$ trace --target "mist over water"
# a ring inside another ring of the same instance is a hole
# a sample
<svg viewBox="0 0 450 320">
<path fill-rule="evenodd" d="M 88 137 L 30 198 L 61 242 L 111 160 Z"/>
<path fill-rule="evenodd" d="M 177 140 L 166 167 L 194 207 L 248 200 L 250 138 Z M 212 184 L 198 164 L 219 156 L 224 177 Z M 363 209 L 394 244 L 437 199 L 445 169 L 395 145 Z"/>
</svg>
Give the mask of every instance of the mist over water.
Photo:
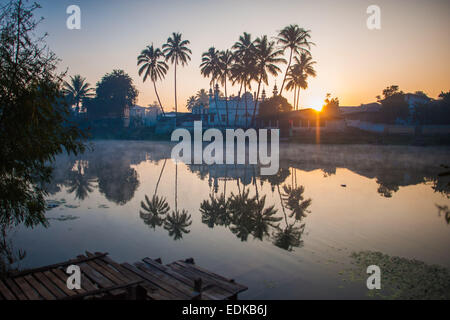
<svg viewBox="0 0 450 320">
<path fill-rule="evenodd" d="M 48 186 L 50 208 L 47 213 L 50 228 L 25 229 L 20 227 L 11 234 L 15 248 L 27 251 L 27 256 L 21 263 L 22 267 L 40 266 L 71 258 L 87 250 L 108 252 L 115 260 L 133 262 L 147 256 L 153 258 L 161 257 L 164 263 L 191 257 L 201 266 L 235 279 L 250 288 L 241 298 L 368 298 L 364 279 L 345 280 L 355 252 L 370 251 L 450 268 L 450 225 L 445 210 L 450 204 L 448 175 L 442 174 L 450 163 L 450 150 L 446 148 L 428 148 L 399 146 L 341 145 L 280 145 L 280 170 L 276 176 L 259 176 L 259 165 L 189 165 L 172 161 L 170 157 L 173 142 L 98 141 L 93 144 L 93 150 L 77 157 L 61 156 L 57 158 L 52 184 Z M 153 217 L 147 209 L 154 196 L 164 199 L 170 209 L 167 214 L 180 213 L 175 219 Z M 296 207 L 295 200 L 302 205 Z"/>
</svg>

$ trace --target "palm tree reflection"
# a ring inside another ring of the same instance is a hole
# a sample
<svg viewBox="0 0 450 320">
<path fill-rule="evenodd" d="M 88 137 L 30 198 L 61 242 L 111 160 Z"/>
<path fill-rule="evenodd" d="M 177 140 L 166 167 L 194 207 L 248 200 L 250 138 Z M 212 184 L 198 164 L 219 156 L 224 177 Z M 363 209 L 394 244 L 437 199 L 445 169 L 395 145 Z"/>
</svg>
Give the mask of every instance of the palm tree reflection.
<svg viewBox="0 0 450 320">
<path fill-rule="evenodd" d="M 93 192 L 94 184 L 92 183 L 96 180 L 89 176 L 87 171 L 88 167 L 88 162 L 79 160 L 76 164 L 77 166 L 76 170 L 71 170 L 68 174 L 67 180 L 66 184 L 68 193 L 75 193 L 75 199 L 83 200 L 87 198 L 89 193 Z"/>
<path fill-rule="evenodd" d="M 178 240 L 182 238 L 184 233 L 185 235 L 191 231 L 187 229 L 192 223 L 191 216 L 184 208 L 181 212 L 181 214 L 179 210 L 174 211 L 170 214 L 166 216 L 164 223 L 164 229 L 168 231 L 170 236 L 174 238 L 174 240 Z"/>
<path fill-rule="evenodd" d="M 148 225 L 152 228 L 160 227 L 164 223 L 166 215 L 169 212 L 170 208 L 165 198 L 161 197 L 161 198 L 154 194 L 150 201 L 147 195 L 145 195 L 145 203 L 141 200 L 141 208 L 144 209 L 140 211 L 140 216 L 142 220 L 143 218 L 144 223 Z"/>
<path fill-rule="evenodd" d="M 260 198 L 257 177 L 253 174 L 253 183 L 255 195 L 250 195 L 250 188 L 240 187 L 239 178 L 236 178 L 238 186 L 238 194 L 232 193 L 228 198 L 223 192 L 219 197 L 212 194 L 200 204 L 200 211 L 202 215 L 202 222 L 210 228 L 217 226 L 225 226 L 242 241 L 247 241 L 250 235 L 259 240 L 269 239 L 276 246 L 285 250 L 292 251 L 294 247 L 299 247 L 304 243 L 301 239 L 306 225 L 302 223 L 313 200 L 304 198 L 305 187 L 301 186 L 297 187 L 297 177 L 292 177 L 292 185 L 285 183 L 291 172 L 288 168 L 281 168 L 277 175 L 269 177 L 259 177 L 261 188 L 266 180 L 272 185 L 272 191 L 277 187 L 282 214 L 280 215 L 274 205 L 266 205 L 266 195 Z M 283 193 L 279 190 L 281 185 Z"/>
</svg>

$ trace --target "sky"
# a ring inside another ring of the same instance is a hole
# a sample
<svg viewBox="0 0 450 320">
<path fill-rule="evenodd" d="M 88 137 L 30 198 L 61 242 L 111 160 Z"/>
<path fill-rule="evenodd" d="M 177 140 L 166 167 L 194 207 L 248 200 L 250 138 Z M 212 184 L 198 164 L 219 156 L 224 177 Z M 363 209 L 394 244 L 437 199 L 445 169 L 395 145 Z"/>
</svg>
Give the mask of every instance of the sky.
<svg viewBox="0 0 450 320">
<path fill-rule="evenodd" d="M 317 77 L 308 79 L 309 87 L 300 93 L 300 108 L 321 106 L 327 92 L 339 98 L 341 106 L 355 106 L 376 101 L 376 97 L 385 87 L 396 84 L 405 92 L 423 91 L 435 99 L 440 92 L 450 90 L 450 1 L 446 0 L 317 0 L 313 1 L 291 0 L 157 0 L 40 0 L 42 7 L 36 14 L 45 18 L 40 27 L 40 31 L 48 32 L 47 44 L 61 58 L 60 69 L 67 69 L 69 75 L 81 74 L 93 86 L 106 74 L 115 69 L 122 69 L 130 75 L 139 91 L 138 104 L 145 107 L 157 100 L 151 82 L 144 83 L 138 75 L 137 55 L 148 45 L 162 46 L 173 32 L 181 32 L 184 39 L 190 40 L 191 60 L 188 66 L 177 69 L 178 111 L 185 111 L 186 99 L 202 88 L 209 89 L 209 80 L 202 77 L 200 73 L 201 54 L 212 46 L 220 50 L 231 48 L 243 32 L 251 33 L 254 38 L 263 35 L 273 38 L 284 27 L 292 23 L 311 30 L 311 39 L 315 44 L 311 51 L 316 64 Z M 165 111 L 174 108 L 174 75 L 172 66 L 164 81 L 156 83 Z M 81 10 L 81 30 L 69 30 L 66 26 L 67 15 L 66 10 L 69 5 L 78 5 Z M 369 5 L 378 5 L 381 10 L 381 30 L 369 30 L 366 23 L 369 15 L 366 11 Z M 271 93 L 275 83 L 281 85 L 287 65 L 280 65 L 283 73 L 276 78 L 270 77 L 266 91 Z M 238 93 L 238 86 L 228 89 L 229 95 Z M 293 103 L 293 94 L 289 92 L 285 96 Z M 258 86 L 253 83 L 253 92 Z"/>
</svg>

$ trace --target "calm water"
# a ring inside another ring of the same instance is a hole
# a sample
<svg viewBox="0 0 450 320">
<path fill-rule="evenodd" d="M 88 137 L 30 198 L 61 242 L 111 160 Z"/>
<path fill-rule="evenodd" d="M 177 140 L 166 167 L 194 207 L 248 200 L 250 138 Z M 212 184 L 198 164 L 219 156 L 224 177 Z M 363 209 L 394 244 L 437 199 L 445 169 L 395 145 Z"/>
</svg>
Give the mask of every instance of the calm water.
<svg viewBox="0 0 450 320">
<path fill-rule="evenodd" d="M 15 249 L 25 250 L 27 254 L 19 267 L 30 267 L 53 263 L 74 257 L 85 250 L 108 252 L 115 260 L 133 262 L 145 257 L 161 257 L 164 263 L 191 257 L 200 265 L 247 285 L 250 289 L 239 297 L 244 299 L 355 298 L 369 298 L 363 270 L 354 264 L 353 252 L 368 251 L 422 261 L 429 265 L 436 264 L 450 269 L 450 227 L 445 207 L 450 205 L 448 176 L 439 176 L 450 162 L 450 150 L 443 148 L 428 148 L 371 146 L 281 145 L 280 171 L 277 176 L 261 177 L 257 166 L 210 166 L 175 164 L 170 157 L 170 143 L 115 141 L 94 143 L 94 151 L 78 157 L 59 157 L 57 161 L 49 203 L 55 207 L 48 211 L 50 228 L 16 229 L 9 234 Z M 154 220 L 141 206 L 141 202 L 156 195 L 166 198 L 171 213 L 175 208 L 188 211 L 184 218 Z M 203 214 L 200 209 L 203 200 L 234 199 L 232 215 L 204 207 Z M 302 195 L 301 207 L 292 207 L 286 198 L 287 187 L 298 190 L 299 194 L 291 193 L 291 199 Z M 258 203 L 263 209 L 250 214 L 244 208 Z M 242 200 L 247 193 L 250 200 Z"/>
</svg>

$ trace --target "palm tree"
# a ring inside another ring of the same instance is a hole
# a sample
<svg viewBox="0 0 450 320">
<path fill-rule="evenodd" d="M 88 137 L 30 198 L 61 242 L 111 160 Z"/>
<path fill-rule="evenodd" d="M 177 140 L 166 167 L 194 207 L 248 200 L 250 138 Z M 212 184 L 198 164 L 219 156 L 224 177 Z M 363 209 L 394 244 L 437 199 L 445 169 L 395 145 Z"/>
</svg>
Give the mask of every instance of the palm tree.
<svg viewBox="0 0 450 320">
<path fill-rule="evenodd" d="M 69 98 L 70 102 L 76 106 L 76 112 L 78 113 L 80 110 L 80 104 L 85 98 L 89 98 L 93 96 L 93 88 L 90 88 L 90 84 L 86 82 L 86 78 L 85 78 L 80 75 L 70 76 L 70 83 L 65 81 L 64 84 L 63 93 Z"/>
<path fill-rule="evenodd" d="M 141 207 L 144 211 L 140 211 L 140 216 L 144 221 L 144 223 L 148 225 L 154 229 L 158 226 L 162 226 L 165 220 L 166 216 L 170 209 L 170 208 L 165 198 L 161 197 L 160 199 L 158 196 L 154 195 L 151 200 L 145 195 L 145 202 L 141 200 Z"/>
<path fill-rule="evenodd" d="M 306 217 L 306 213 L 309 213 L 308 209 L 312 202 L 311 198 L 305 200 L 303 194 L 305 190 L 303 186 L 295 188 L 290 186 L 284 185 L 283 189 L 284 191 L 282 201 L 284 201 L 287 209 L 291 211 L 291 218 L 295 216 L 295 220 L 299 221 Z"/>
<path fill-rule="evenodd" d="M 182 239 L 183 235 L 189 233 L 191 230 L 187 229 L 192 223 L 191 216 L 184 208 L 181 212 L 178 210 L 171 212 L 173 213 L 167 216 L 164 222 L 164 228 L 169 232 L 169 236 L 173 236 L 175 240 Z"/>
<path fill-rule="evenodd" d="M 220 72 L 219 79 L 221 83 L 224 87 L 225 92 L 226 114 L 226 124 L 228 127 L 229 121 L 228 103 L 227 86 L 227 81 L 230 77 L 231 75 L 231 67 L 233 63 L 234 59 L 234 55 L 233 54 L 230 50 L 225 50 L 227 51 L 221 51 L 219 55 L 219 66 Z"/>
<path fill-rule="evenodd" d="M 221 69 L 219 63 L 219 51 L 213 47 L 210 47 L 207 52 L 202 53 L 202 61 L 200 65 L 201 74 L 206 78 L 211 77 L 210 84 L 214 90 L 217 81 L 220 76 Z M 216 95 L 214 94 L 216 109 L 218 119 L 219 123 L 221 122 L 217 103 Z"/>
<path fill-rule="evenodd" d="M 197 101 L 197 100 L 195 96 L 191 96 L 187 99 L 186 106 L 189 111 L 191 111 L 194 106 L 196 105 Z"/>
<path fill-rule="evenodd" d="M 209 200 L 205 200 L 201 203 L 200 207 L 200 211 L 202 215 L 202 222 L 210 228 L 212 228 L 217 225 L 222 226 L 228 226 L 230 222 L 230 218 L 228 210 L 228 199 L 226 199 L 224 194 L 222 194 L 217 198 L 211 193 Z"/>
<path fill-rule="evenodd" d="M 294 105 L 297 110 L 298 108 L 300 89 L 307 89 L 308 86 L 307 79 L 309 76 L 316 77 L 316 72 L 313 66 L 316 62 L 312 60 L 311 55 L 307 53 L 303 53 L 298 57 L 294 57 L 296 63 L 291 67 L 291 71 L 289 73 L 289 81 L 292 81 L 296 84 L 297 92 L 294 90 Z M 296 94 L 297 102 L 295 99 Z"/>
<path fill-rule="evenodd" d="M 283 55 L 283 50 L 276 49 L 275 42 L 269 41 L 266 35 L 262 36 L 263 37 L 255 39 L 255 51 L 256 63 L 258 75 L 258 88 L 254 106 L 251 125 L 253 125 L 255 120 L 256 111 L 259 95 L 261 84 L 263 82 L 268 85 L 268 73 L 276 77 L 281 70 L 276 64 L 282 63 L 286 63 L 285 59 L 279 56 Z"/>
<path fill-rule="evenodd" d="M 291 70 L 288 75 L 286 85 L 286 90 L 290 91 L 294 91 L 294 109 L 297 110 L 297 102 L 298 98 L 297 96 L 297 92 L 300 88 L 305 89 L 307 88 L 307 84 L 305 75 L 300 73 L 298 73 L 297 68 L 295 71 L 291 66 Z"/>
<path fill-rule="evenodd" d="M 282 94 L 287 76 L 290 70 L 291 63 L 293 56 L 301 53 L 308 52 L 310 48 L 313 43 L 309 42 L 310 36 L 310 30 L 306 30 L 297 26 L 299 25 L 289 25 L 279 32 L 277 39 L 277 43 L 282 47 L 283 53 L 286 49 L 290 49 L 289 60 L 285 75 L 279 95 L 281 96 Z"/>
<path fill-rule="evenodd" d="M 156 81 L 164 79 L 168 70 L 168 66 L 163 59 L 165 58 L 163 52 L 158 48 L 154 48 L 153 43 L 151 46 L 147 46 L 141 53 L 138 57 L 137 66 L 142 65 L 139 70 L 139 77 L 144 73 L 143 81 L 144 83 L 149 76 L 153 83 L 155 92 L 156 95 L 163 114 L 164 116 L 164 110 L 159 96 L 157 90 L 156 85 Z"/>
<path fill-rule="evenodd" d="M 196 96 L 195 96 L 198 103 L 199 104 L 205 106 L 207 106 L 209 103 L 209 96 L 206 90 L 204 89 L 200 89 L 196 94 Z"/>
<path fill-rule="evenodd" d="M 76 192 L 75 193 L 75 199 L 83 200 L 87 198 L 89 194 L 93 192 L 94 185 L 92 183 L 96 181 L 86 172 L 87 164 L 81 162 L 83 161 L 78 161 L 77 169 L 74 171 L 70 171 L 66 185 L 68 189 L 67 190 L 69 194 Z"/>
<path fill-rule="evenodd" d="M 166 61 L 170 61 L 174 66 L 174 72 L 175 94 L 175 112 L 176 116 L 175 125 L 177 118 L 177 97 L 176 74 L 177 66 L 180 62 L 182 66 L 186 66 L 191 59 L 189 54 L 192 54 L 192 51 L 186 45 L 190 44 L 189 40 L 182 40 L 182 34 L 173 32 L 171 37 L 168 38 L 167 42 L 162 46 L 164 54 L 166 58 Z"/>
<path fill-rule="evenodd" d="M 237 119 L 239 106 L 242 98 L 241 95 L 242 88 L 244 88 L 245 103 L 245 107 L 246 127 L 247 125 L 247 111 L 248 107 L 247 94 L 247 89 L 251 89 L 251 82 L 257 79 L 256 70 L 256 66 L 254 56 L 246 55 L 240 57 L 236 55 L 236 60 L 231 69 L 231 77 L 232 83 L 240 83 L 239 96 L 238 104 L 237 104 L 235 116 L 235 124 L 237 123 Z"/>
</svg>

